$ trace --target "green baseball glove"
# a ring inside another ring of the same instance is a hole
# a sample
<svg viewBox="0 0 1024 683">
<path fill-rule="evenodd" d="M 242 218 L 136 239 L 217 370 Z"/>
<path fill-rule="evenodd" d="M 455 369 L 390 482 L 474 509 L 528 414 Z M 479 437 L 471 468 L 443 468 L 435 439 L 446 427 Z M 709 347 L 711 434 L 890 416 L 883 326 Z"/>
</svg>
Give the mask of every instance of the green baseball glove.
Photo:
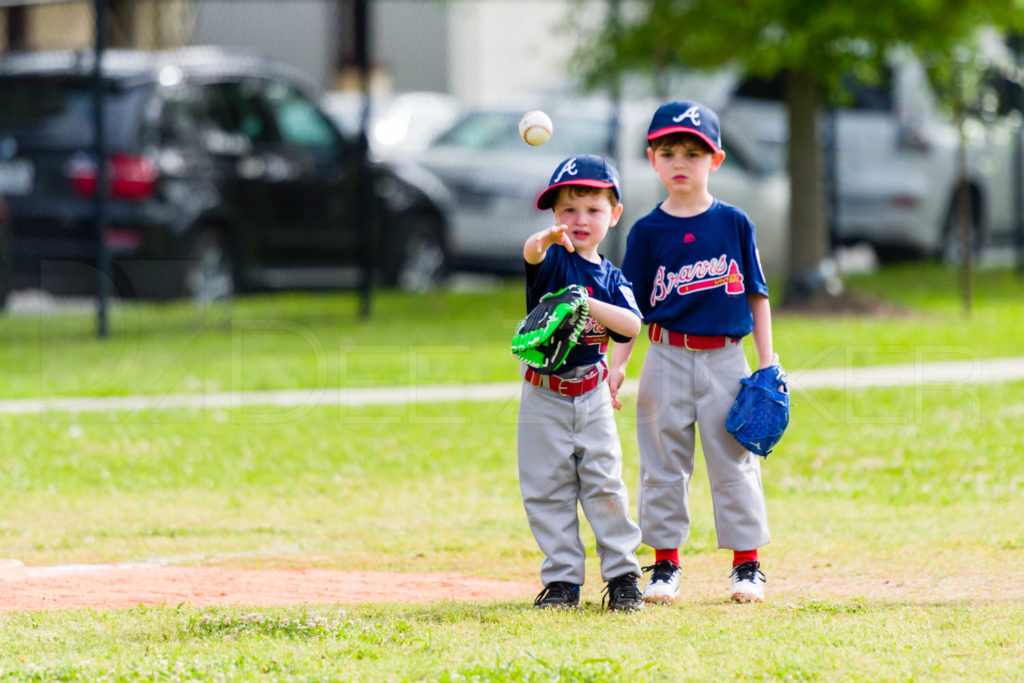
<svg viewBox="0 0 1024 683">
<path fill-rule="evenodd" d="M 553 373 L 561 367 L 569 354 L 578 341 L 588 315 L 587 292 L 581 285 L 571 285 L 556 292 L 545 294 L 538 303 L 520 323 L 512 340 L 511 351 L 525 363 L 539 372 L 547 374 Z"/>
</svg>

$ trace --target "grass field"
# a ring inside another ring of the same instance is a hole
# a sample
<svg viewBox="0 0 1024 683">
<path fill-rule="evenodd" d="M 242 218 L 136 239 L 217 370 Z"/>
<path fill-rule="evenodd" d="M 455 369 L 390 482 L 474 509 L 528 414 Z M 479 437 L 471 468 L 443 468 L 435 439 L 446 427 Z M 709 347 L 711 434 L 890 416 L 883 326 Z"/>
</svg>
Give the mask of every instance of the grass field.
<svg viewBox="0 0 1024 683">
<path fill-rule="evenodd" d="M 592 535 L 584 534 L 590 557 L 583 609 L 573 613 L 540 614 L 524 601 L 266 608 L 200 608 L 187 605 L 107 611 L 0 613 L 0 680 L 411 680 L 444 681 L 829 680 L 1019 680 L 1024 673 L 1024 538 L 1024 475 L 1020 467 L 1024 382 L 990 385 L 817 390 L 796 396 L 790 431 L 763 467 L 774 541 L 762 551 L 769 598 L 764 606 L 734 606 L 726 601 L 728 553 L 716 549 L 706 480 L 699 468 L 692 486 L 694 530 L 683 552 L 685 594 L 676 606 L 626 616 L 603 613 Z M 541 560 L 522 513 L 515 466 L 515 403 L 468 403 L 311 410 L 254 416 L 243 410 L 177 410 L 125 413 L 0 415 L 0 554 L 32 565 L 131 562 L 183 556 L 196 563 L 267 567 L 299 566 L 396 571 L 458 571 L 494 578 L 535 581 Z M 516 375 L 505 342 L 522 304 L 520 291 L 511 285 L 495 292 L 430 298 L 381 295 L 373 319 L 361 323 L 349 295 L 258 297 L 201 316 L 185 305 L 118 309 L 118 337 L 105 343 L 90 339 L 92 320 L 80 317 L 11 319 L 0 330 L 6 396 L 139 393 L 453 381 L 507 381 Z M 906 314 L 873 319 L 776 316 L 776 346 L 790 367 L 1019 355 L 1024 287 L 1010 272 L 980 272 L 972 318 L 960 315 L 951 271 L 917 265 L 849 281 L 850 287 L 897 302 Z M 636 446 L 631 399 L 619 417 L 626 482 L 635 497 Z M 368 351 L 380 331 L 394 337 L 393 351 Z"/>
<path fill-rule="evenodd" d="M 2 385 L 5 399 L 50 396 L 110 395 L 359 386 L 507 381 L 517 373 L 507 343 L 525 307 L 521 283 L 511 282 L 492 290 L 439 296 L 410 296 L 382 293 L 375 299 L 373 317 L 363 321 L 355 294 L 281 294 L 241 299 L 227 306 L 198 310 L 190 304 L 117 306 L 111 311 L 111 339 L 96 340 L 93 315 L 28 316 L 8 318 L 0 328 L 0 366 L 5 369 Z M 1019 355 L 1024 329 L 1018 306 L 1024 295 L 1024 280 L 1007 271 L 982 271 L 976 275 L 976 303 L 969 319 L 960 314 L 955 271 L 935 266 L 908 266 L 848 279 L 849 286 L 867 295 L 886 298 L 900 307 L 883 318 L 846 317 L 810 318 L 776 311 L 774 329 L 777 348 L 787 368 L 798 369 Z M 646 339 L 640 341 L 631 368 L 636 377 Z"/>
</svg>

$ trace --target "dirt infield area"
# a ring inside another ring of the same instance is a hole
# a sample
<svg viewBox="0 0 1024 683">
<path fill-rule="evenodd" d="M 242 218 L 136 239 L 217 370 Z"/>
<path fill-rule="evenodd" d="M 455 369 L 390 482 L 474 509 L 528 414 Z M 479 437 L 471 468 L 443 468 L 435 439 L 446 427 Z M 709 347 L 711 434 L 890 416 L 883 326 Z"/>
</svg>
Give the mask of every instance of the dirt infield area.
<svg viewBox="0 0 1024 683">
<path fill-rule="evenodd" d="M 349 572 L 321 569 L 245 569 L 220 567 L 130 566 L 25 567 L 8 560 L 0 570 L 0 611 L 89 608 L 110 609 L 146 606 L 233 606 L 238 605 L 261 606 L 328 603 L 399 602 L 429 602 L 443 600 L 499 600 L 532 598 L 538 587 L 535 583 L 501 581 L 451 573 L 400 573 Z"/>
<path fill-rule="evenodd" d="M 12 560 L 0 560 L 0 613 L 16 610 L 97 609 L 129 608 L 139 606 L 273 606 L 298 604 L 504 600 L 532 601 L 540 583 L 496 580 L 454 573 L 412 573 L 352 572 L 324 569 L 259 569 L 203 566 L 83 565 L 56 567 L 25 567 Z M 1024 600 L 1024 584 L 1019 579 L 1019 566 L 1011 562 L 995 571 L 991 565 L 966 563 L 955 571 L 931 572 L 879 566 L 855 569 L 826 565 L 779 568 L 769 576 L 770 602 L 782 604 L 819 600 L 876 600 L 899 603 Z M 709 601 L 727 600 L 728 579 L 707 566 L 687 577 L 687 592 L 692 600 Z M 601 585 L 587 583 L 588 600 L 599 594 Z"/>
</svg>

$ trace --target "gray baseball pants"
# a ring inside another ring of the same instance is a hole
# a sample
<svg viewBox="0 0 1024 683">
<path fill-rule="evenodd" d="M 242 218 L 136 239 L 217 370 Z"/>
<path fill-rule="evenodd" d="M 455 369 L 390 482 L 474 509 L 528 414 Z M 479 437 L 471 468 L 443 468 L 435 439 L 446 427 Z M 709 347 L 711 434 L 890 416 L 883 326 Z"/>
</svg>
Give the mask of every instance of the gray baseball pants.
<svg viewBox="0 0 1024 683">
<path fill-rule="evenodd" d="M 560 396 L 549 389 L 524 382 L 520 402 L 517 435 L 519 480 L 523 502 L 532 533 L 545 557 L 541 569 L 541 581 L 545 586 L 556 580 L 582 586 L 585 576 L 585 552 L 580 535 L 577 508 L 578 501 L 595 535 L 602 577 L 605 581 L 629 573 L 640 576 L 641 571 L 635 552 L 641 542 L 640 530 L 629 516 L 628 491 L 622 479 L 622 454 L 607 382 L 601 382 L 594 390 L 577 397 Z"/>
<path fill-rule="evenodd" d="M 696 423 L 708 472 L 718 547 L 735 550 L 752 550 L 770 542 L 765 498 L 761 482 L 759 458 L 739 444 L 725 428 L 728 412 L 739 391 L 741 379 L 751 374 L 741 343 L 730 344 L 720 349 L 695 351 L 652 342 L 646 357 L 640 379 L 637 412 L 638 447 L 640 456 L 639 519 L 644 543 L 656 549 L 670 549 L 680 547 L 689 538 L 690 522 L 688 488 L 694 469 Z"/>
</svg>

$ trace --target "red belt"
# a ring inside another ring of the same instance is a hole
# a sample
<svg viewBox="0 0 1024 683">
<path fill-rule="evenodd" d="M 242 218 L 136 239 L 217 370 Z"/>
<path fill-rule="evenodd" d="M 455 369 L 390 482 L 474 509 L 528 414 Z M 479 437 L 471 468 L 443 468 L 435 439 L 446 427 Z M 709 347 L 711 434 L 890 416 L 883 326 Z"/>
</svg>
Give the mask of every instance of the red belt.
<svg viewBox="0 0 1024 683">
<path fill-rule="evenodd" d="M 531 368 L 527 368 L 524 379 L 534 386 L 547 388 L 560 395 L 570 397 L 579 396 L 592 390 L 607 378 L 607 366 L 603 361 L 579 378 L 568 379 L 560 378 L 554 375 L 547 375 L 539 373 Z"/>
<path fill-rule="evenodd" d="M 722 348 L 730 344 L 740 343 L 740 339 L 726 336 L 704 336 L 673 332 L 653 323 L 649 327 L 649 337 L 652 342 L 663 343 L 691 350 L 709 350 Z"/>
</svg>

